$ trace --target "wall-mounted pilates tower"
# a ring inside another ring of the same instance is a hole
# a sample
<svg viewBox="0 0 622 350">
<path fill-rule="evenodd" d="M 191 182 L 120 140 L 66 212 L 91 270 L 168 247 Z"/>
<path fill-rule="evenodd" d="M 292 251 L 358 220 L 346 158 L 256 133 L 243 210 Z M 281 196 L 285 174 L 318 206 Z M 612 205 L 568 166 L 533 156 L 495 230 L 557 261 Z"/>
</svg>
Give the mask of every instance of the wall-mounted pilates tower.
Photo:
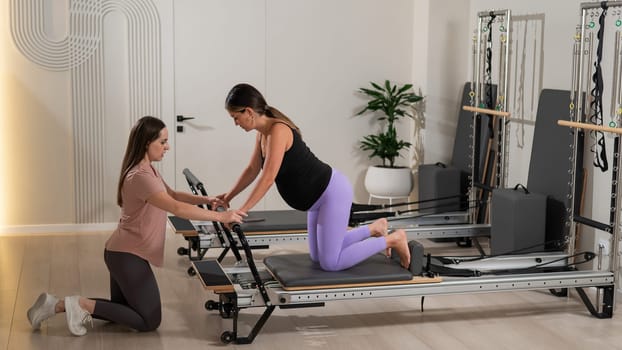
<svg viewBox="0 0 622 350">
<path fill-rule="evenodd" d="M 580 191 L 578 187 L 580 179 L 577 175 L 582 171 L 583 131 L 574 132 L 574 146 L 571 159 L 572 165 L 571 179 L 568 184 L 570 188 L 569 222 L 569 251 L 573 253 L 578 223 L 611 234 L 611 248 L 609 268 L 615 275 L 616 289 L 620 288 L 618 272 L 620 261 L 619 255 L 621 223 L 619 208 L 619 200 L 622 195 L 619 184 L 620 158 L 620 136 L 622 121 L 622 1 L 587 2 L 581 4 L 580 22 L 576 28 L 573 51 L 571 89 L 569 108 L 569 123 L 578 123 L 584 127 L 580 130 L 589 130 L 589 148 L 593 155 L 593 165 L 603 171 L 611 170 L 611 186 L 609 212 L 609 221 L 605 223 L 582 216 L 579 211 L 578 202 L 575 198 Z M 606 144 L 609 140 L 613 141 L 610 168 L 608 153 L 610 149 Z M 615 137 L 606 138 L 605 133 L 613 133 Z"/>
<path fill-rule="evenodd" d="M 492 189 L 501 186 L 505 186 L 508 141 L 506 120 L 509 116 L 507 102 L 508 89 L 509 53 L 511 10 L 492 10 L 479 12 L 476 31 L 473 37 L 472 62 L 472 79 L 470 85 L 470 111 L 474 112 L 473 129 L 470 189 L 470 200 L 483 202 L 472 214 L 474 222 L 481 223 L 487 221 L 487 208 L 486 203 Z"/>
<path fill-rule="evenodd" d="M 606 125 L 614 128 L 621 125 L 622 111 L 622 93 L 620 76 L 622 64 L 621 57 L 622 1 L 601 2 L 583 3 L 581 7 L 581 23 L 577 26 L 573 51 L 570 114 L 573 119 L 580 122 L 587 122 L 597 125 Z M 591 149 L 594 154 L 594 165 L 605 171 L 609 168 L 603 132 L 590 130 Z M 608 99 L 610 108 L 606 108 Z"/>
</svg>

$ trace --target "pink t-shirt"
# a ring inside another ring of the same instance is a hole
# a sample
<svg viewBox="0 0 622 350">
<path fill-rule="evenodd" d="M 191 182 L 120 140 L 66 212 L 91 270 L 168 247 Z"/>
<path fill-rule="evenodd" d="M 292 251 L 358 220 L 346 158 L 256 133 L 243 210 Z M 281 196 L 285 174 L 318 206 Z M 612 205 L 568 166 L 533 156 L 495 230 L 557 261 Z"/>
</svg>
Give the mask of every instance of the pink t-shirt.
<svg viewBox="0 0 622 350">
<path fill-rule="evenodd" d="M 163 262 L 166 225 L 166 212 L 150 204 L 146 201 L 148 197 L 155 193 L 166 191 L 166 187 L 159 173 L 149 164 L 140 163 L 130 170 L 125 179 L 122 190 L 123 205 L 118 227 L 113 233 L 106 243 L 106 250 L 132 253 L 148 261 L 155 266 L 162 266 Z"/>
</svg>

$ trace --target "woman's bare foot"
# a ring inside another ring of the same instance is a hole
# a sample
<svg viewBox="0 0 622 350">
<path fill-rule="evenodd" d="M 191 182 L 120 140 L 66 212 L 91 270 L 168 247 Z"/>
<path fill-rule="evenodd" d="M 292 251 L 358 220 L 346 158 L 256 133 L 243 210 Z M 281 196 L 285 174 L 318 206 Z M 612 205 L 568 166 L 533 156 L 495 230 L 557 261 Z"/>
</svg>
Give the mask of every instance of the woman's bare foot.
<svg viewBox="0 0 622 350">
<path fill-rule="evenodd" d="M 388 220 L 385 218 L 381 218 L 368 225 L 370 232 L 370 236 L 373 237 L 379 237 L 386 236 L 388 233 Z"/>
<path fill-rule="evenodd" d="M 408 269 L 410 265 L 410 259 L 411 259 L 406 232 L 402 229 L 400 229 L 395 231 L 386 237 L 387 247 L 395 250 L 400 258 L 400 263 L 402 267 Z"/>
</svg>

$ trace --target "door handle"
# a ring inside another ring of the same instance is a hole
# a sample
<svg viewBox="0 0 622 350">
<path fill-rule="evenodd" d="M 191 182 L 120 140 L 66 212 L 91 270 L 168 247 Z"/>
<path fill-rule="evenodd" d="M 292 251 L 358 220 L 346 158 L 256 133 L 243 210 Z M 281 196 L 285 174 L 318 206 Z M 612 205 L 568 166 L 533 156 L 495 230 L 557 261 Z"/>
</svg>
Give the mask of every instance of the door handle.
<svg viewBox="0 0 622 350">
<path fill-rule="evenodd" d="M 177 122 L 182 122 L 186 120 L 196 119 L 194 118 L 196 117 L 185 117 L 182 115 L 177 115 Z"/>
</svg>

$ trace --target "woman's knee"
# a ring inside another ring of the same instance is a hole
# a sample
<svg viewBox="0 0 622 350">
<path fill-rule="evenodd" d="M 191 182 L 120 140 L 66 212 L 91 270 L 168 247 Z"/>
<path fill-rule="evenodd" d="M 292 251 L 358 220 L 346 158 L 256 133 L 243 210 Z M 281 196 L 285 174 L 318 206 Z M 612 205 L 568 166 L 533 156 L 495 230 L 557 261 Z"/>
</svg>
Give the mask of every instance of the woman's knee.
<svg viewBox="0 0 622 350">
<path fill-rule="evenodd" d="M 341 269 L 337 259 L 332 259 L 320 256 L 319 262 L 322 269 L 326 271 L 340 271 Z"/>
</svg>

